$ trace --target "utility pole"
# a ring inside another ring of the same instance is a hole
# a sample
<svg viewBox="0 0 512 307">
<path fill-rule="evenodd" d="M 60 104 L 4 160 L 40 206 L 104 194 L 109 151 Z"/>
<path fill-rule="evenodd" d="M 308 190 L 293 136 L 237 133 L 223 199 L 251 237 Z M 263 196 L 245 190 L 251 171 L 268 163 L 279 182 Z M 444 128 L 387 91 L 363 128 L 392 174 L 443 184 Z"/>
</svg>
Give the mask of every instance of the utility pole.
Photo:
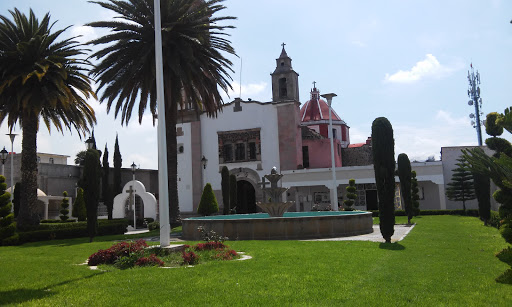
<svg viewBox="0 0 512 307">
<path fill-rule="evenodd" d="M 474 69 L 471 62 L 470 68 L 471 66 L 471 71 L 472 72 L 468 71 L 468 76 L 467 76 L 469 83 L 468 95 L 470 99 L 467 104 L 471 106 L 474 105 L 475 109 L 475 113 L 472 113 L 468 116 L 472 119 L 471 122 L 473 128 L 476 128 L 478 141 L 478 145 L 482 147 L 482 140 L 481 125 L 483 124 L 479 117 L 484 115 L 481 111 L 482 105 L 482 100 L 480 97 L 480 76 L 478 71 L 474 72 Z"/>
</svg>

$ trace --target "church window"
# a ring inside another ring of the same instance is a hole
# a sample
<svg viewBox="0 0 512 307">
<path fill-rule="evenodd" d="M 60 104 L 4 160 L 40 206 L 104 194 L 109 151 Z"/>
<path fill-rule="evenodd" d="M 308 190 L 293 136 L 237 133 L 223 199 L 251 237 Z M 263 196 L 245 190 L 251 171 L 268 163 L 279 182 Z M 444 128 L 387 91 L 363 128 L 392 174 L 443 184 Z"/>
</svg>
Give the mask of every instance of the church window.
<svg viewBox="0 0 512 307">
<path fill-rule="evenodd" d="M 286 78 L 280 78 L 279 81 L 279 96 L 280 98 L 284 98 L 287 97 L 287 82 Z"/>
<path fill-rule="evenodd" d="M 223 152 L 224 162 L 231 162 L 233 159 L 232 144 L 225 144 L 223 147 Z"/>
<path fill-rule="evenodd" d="M 337 132 L 336 128 L 333 128 L 332 131 L 333 139 L 337 139 Z"/>
<path fill-rule="evenodd" d="M 245 143 L 237 143 L 235 146 L 235 160 L 239 161 L 244 160 L 245 160 Z"/>
<path fill-rule="evenodd" d="M 249 142 L 249 160 L 256 160 L 257 155 L 256 154 L 256 143 L 254 142 Z"/>
<path fill-rule="evenodd" d="M 261 153 L 260 128 L 252 128 L 254 129 L 239 130 L 218 132 L 218 144 L 219 162 L 220 164 L 229 163 L 234 163 L 250 161 L 261 161 Z"/>
<path fill-rule="evenodd" d="M 303 164 L 302 164 L 304 168 L 309 168 L 309 151 L 308 146 L 304 146 L 302 147 L 303 157 Z"/>
</svg>

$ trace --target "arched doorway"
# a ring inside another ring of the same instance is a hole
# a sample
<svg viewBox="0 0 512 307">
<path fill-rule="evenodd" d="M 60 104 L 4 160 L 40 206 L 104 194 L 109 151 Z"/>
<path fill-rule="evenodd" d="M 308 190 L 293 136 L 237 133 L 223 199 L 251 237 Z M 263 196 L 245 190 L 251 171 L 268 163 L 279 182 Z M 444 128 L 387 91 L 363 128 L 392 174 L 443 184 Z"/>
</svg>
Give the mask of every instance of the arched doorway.
<svg viewBox="0 0 512 307">
<path fill-rule="evenodd" d="M 257 213 L 256 203 L 255 190 L 252 184 L 245 180 L 239 180 L 237 183 L 237 200 L 238 204 L 236 212 L 239 213 Z"/>
</svg>

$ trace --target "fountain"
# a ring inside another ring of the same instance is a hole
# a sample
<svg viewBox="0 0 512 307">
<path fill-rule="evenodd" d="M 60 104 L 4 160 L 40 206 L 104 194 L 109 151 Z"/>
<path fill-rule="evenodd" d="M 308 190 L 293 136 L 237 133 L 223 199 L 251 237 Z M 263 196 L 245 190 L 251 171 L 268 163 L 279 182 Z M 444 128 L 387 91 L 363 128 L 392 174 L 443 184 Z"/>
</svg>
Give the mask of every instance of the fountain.
<svg viewBox="0 0 512 307">
<path fill-rule="evenodd" d="M 282 174 L 278 174 L 276 167 L 272 167 L 271 174 L 263 176 L 271 183 L 270 188 L 262 188 L 264 195 L 270 195 L 269 199 L 268 197 L 269 202 L 257 202 L 256 205 L 261 208 L 264 212 L 268 213 L 270 217 L 283 217 L 283 215 L 287 210 L 291 206 L 295 203 L 293 202 L 281 202 L 281 195 L 289 189 L 277 186 L 277 182 L 284 176 Z"/>
<path fill-rule="evenodd" d="M 371 233 L 373 229 L 372 213 L 361 211 L 329 211 L 295 212 L 285 212 L 294 202 L 281 202 L 281 196 L 288 188 L 278 187 L 277 183 L 284 175 L 277 173 L 275 166 L 269 175 L 263 176 L 271 182 L 270 188 L 263 188 L 265 202 L 256 203 L 266 213 L 223 215 L 187 218 L 182 221 L 183 239 L 188 240 L 202 240 L 202 236 L 198 230 L 199 226 L 208 231 L 212 231 L 231 240 L 275 240 L 298 239 L 309 239 L 350 236 Z"/>
</svg>

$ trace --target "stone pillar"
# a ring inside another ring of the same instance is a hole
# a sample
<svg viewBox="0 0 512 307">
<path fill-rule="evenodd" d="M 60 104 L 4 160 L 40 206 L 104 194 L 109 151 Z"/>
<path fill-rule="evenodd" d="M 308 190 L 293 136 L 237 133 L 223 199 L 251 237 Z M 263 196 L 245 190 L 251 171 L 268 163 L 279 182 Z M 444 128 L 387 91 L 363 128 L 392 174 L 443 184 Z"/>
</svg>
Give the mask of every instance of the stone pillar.
<svg viewBox="0 0 512 307">
<path fill-rule="evenodd" d="M 44 219 L 48 219 L 49 202 L 49 199 L 45 199 L 44 201 L 43 199 L 44 205 Z"/>
</svg>

